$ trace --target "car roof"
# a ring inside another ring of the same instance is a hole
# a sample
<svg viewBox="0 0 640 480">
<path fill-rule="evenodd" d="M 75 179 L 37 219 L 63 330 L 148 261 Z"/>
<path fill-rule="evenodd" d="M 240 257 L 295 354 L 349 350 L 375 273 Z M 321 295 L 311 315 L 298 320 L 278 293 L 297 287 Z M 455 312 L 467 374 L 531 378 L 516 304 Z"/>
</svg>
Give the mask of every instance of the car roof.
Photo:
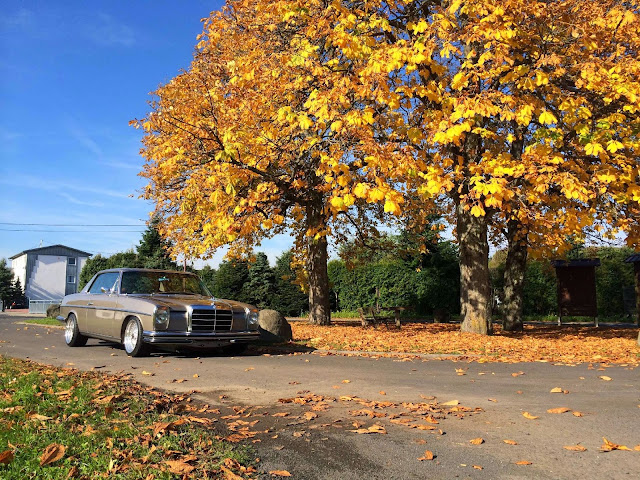
<svg viewBox="0 0 640 480">
<path fill-rule="evenodd" d="M 116 272 L 143 272 L 162 273 L 166 273 L 195 275 L 195 273 L 175 270 L 152 269 L 142 268 L 136 268 L 123 267 L 119 268 L 115 268 L 102 270 L 97 273 Z"/>
</svg>

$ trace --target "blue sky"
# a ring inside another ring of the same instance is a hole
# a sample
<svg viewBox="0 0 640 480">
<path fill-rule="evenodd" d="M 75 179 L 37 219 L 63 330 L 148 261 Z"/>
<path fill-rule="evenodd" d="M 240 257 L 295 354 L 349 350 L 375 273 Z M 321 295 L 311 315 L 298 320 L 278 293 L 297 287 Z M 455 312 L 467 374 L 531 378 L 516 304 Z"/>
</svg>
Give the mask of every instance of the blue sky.
<svg viewBox="0 0 640 480">
<path fill-rule="evenodd" d="M 137 198 L 145 182 L 137 174 L 141 169 L 140 132 L 127 125 L 130 120 L 146 115 L 150 93 L 189 65 L 201 26 L 200 19 L 219 8 L 224 2 L 192 0 L 185 2 L 166 1 L 0 1 L 0 200 L 0 258 L 7 258 L 26 249 L 60 243 L 96 254 L 106 255 L 136 247 L 152 204 Z M 262 249 L 272 260 L 291 245 L 286 237 L 264 242 Z M 92 227 L 66 226 L 94 224 L 134 226 Z M 211 263 L 219 262 L 220 254 Z"/>
</svg>

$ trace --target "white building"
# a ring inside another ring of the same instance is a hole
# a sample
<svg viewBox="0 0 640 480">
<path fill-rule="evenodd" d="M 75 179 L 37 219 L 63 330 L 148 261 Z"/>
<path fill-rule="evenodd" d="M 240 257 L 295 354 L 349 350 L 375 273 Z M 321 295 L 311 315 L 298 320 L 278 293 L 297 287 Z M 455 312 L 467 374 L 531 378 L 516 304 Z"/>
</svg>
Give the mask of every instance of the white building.
<svg viewBox="0 0 640 480">
<path fill-rule="evenodd" d="M 11 267 L 15 278 L 19 279 L 28 300 L 61 300 L 65 295 L 77 292 L 78 279 L 83 266 L 91 254 L 80 250 L 61 245 L 29 249 L 11 257 Z"/>
</svg>

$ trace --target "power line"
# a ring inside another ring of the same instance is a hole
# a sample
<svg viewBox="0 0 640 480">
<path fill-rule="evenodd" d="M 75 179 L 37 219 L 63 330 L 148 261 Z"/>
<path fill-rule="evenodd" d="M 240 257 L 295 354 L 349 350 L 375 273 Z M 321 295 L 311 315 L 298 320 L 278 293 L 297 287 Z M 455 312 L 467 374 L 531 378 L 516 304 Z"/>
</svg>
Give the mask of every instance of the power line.
<svg viewBox="0 0 640 480">
<path fill-rule="evenodd" d="M 129 230 L 111 230 L 107 231 L 103 230 L 57 230 L 35 229 L 6 229 L 0 228 L 0 231 L 23 232 L 35 232 L 58 233 L 68 233 L 72 232 L 81 233 L 132 233 L 144 231 L 145 230 L 140 228 Z"/>
<path fill-rule="evenodd" d="M 23 226 L 40 226 L 63 227 L 143 227 L 145 224 L 57 224 L 35 223 L 22 223 L 4 222 L 0 222 L 0 225 Z"/>
</svg>

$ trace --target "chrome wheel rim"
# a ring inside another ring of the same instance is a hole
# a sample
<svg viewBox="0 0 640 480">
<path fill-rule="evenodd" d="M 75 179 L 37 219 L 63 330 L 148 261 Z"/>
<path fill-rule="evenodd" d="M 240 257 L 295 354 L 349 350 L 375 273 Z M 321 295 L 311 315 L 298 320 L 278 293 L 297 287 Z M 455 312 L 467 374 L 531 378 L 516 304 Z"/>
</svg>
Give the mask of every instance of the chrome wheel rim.
<svg viewBox="0 0 640 480">
<path fill-rule="evenodd" d="M 126 352 L 129 353 L 133 352 L 138 342 L 139 330 L 136 322 L 132 320 L 128 323 L 124 333 L 124 347 Z"/>
<path fill-rule="evenodd" d="M 75 319 L 73 318 L 69 318 L 66 323 L 65 330 L 65 340 L 68 345 L 72 340 L 74 334 L 75 326 Z"/>
</svg>

